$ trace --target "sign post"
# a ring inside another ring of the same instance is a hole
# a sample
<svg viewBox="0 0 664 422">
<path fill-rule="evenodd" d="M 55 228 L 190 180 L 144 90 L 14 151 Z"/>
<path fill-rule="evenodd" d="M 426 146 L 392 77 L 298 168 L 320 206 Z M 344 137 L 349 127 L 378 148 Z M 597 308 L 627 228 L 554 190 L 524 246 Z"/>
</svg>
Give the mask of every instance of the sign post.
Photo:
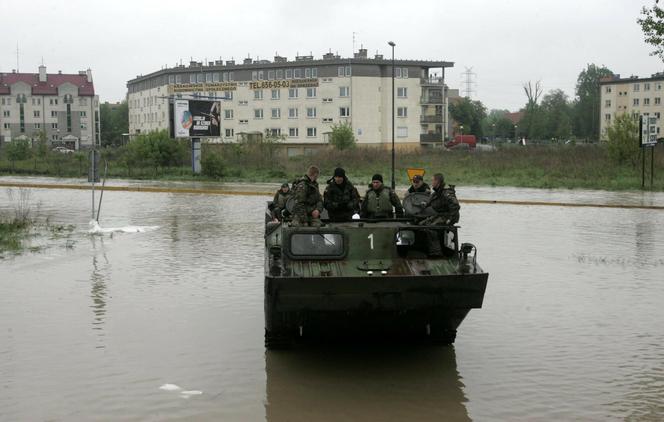
<svg viewBox="0 0 664 422">
<path fill-rule="evenodd" d="M 192 172 L 195 174 L 201 174 L 201 139 L 207 137 L 221 137 L 220 119 L 221 103 L 218 101 L 175 99 L 173 103 L 173 136 L 176 138 L 190 138 L 191 142 L 191 150 Z"/>
<path fill-rule="evenodd" d="M 99 169 L 100 155 L 98 150 L 94 149 L 90 151 L 90 165 L 88 175 L 88 182 L 91 182 L 92 200 L 92 207 L 91 214 L 93 221 L 95 218 L 95 183 L 100 181 L 99 174 Z"/>
<path fill-rule="evenodd" d="M 657 143 L 657 124 L 659 119 L 656 117 L 650 117 L 648 114 L 640 115 L 639 122 L 640 135 L 639 138 L 642 156 L 642 189 L 645 188 L 646 148 L 651 148 L 651 171 L 650 175 L 651 183 L 651 188 L 653 187 L 654 161 L 654 149 Z"/>
<path fill-rule="evenodd" d="M 191 145 L 192 153 L 191 151 L 192 163 L 192 172 L 195 174 L 201 174 L 201 138 L 191 138 Z"/>
</svg>

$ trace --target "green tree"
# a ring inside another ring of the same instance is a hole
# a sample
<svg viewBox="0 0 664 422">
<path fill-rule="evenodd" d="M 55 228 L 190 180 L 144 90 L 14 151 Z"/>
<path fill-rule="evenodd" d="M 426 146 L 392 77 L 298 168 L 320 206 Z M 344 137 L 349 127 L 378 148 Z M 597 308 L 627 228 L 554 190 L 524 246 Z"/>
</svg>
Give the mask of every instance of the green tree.
<svg viewBox="0 0 664 422">
<path fill-rule="evenodd" d="M 29 142 L 25 140 L 14 140 L 5 145 L 7 157 L 11 161 L 12 171 L 16 170 L 15 169 L 15 162 L 25 160 L 29 158 L 31 154 L 31 150 Z"/>
<path fill-rule="evenodd" d="M 493 109 L 489 113 L 482 123 L 484 134 L 489 136 L 493 139 L 498 137 L 505 138 L 512 136 L 513 128 L 513 123 L 507 116 L 510 111 Z"/>
<path fill-rule="evenodd" d="M 624 113 L 616 117 L 612 125 L 608 127 L 607 131 L 608 145 L 607 144 L 609 156 L 615 161 L 620 164 L 629 163 L 633 165 L 637 165 L 639 154 L 639 126 L 638 121 L 628 114 Z"/>
<path fill-rule="evenodd" d="M 128 105 L 126 101 L 124 101 L 118 105 L 106 103 L 100 105 L 100 126 L 102 141 L 102 146 L 112 145 L 117 146 L 122 145 L 124 133 L 128 133 Z"/>
<path fill-rule="evenodd" d="M 567 96 L 561 89 L 555 89 L 544 95 L 540 107 L 540 112 L 542 116 L 541 123 L 541 128 L 538 127 L 539 132 L 537 137 L 541 139 L 549 139 L 554 138 L 561 139 L 565 139 L 570 137 L 572 130 L 572 106 L 569 101 Z"/>
<path fill-rule="evenodd" d="M 641 27 L 645 37 L 645 42 L 655 48 L 649 55 L 657 56 L 664 61 L 664 10 L 658 6 L 659 0 L 656 0 L 651 8 L 643 7 L 641 13 L 641 17 L 637 19 L 637 22 Z"/>
<path fill-rule="evenodd" d="M 575 134 L 580 137 L 595 140 L 599 139 L 600 88 L 599 82 L 601 78 L 612 76 L 613 72 L 604 66 L 598 66 L 594 64 L 589 64 L 578 76 L 576 87 L 576 94 L 577 98 L 574 113 L 574 118 Z"/>
<path fill-rule="evenodd" d="M 352 127 L 349 123 L 345 122 L 340 123 L 332 125 L 332 131 L 329 139 L 329 143 L 339 150 L 349 149 L 355 147 L 356 141 Z"/>
<path fill-rule="evenodd" d="M 450 104 L 449 109 L 450 116 L 460 125 L 464 125 L 464 134 L 472 134 L 478 137 L 483 136 L 483 130 L 482 123 L 486 116 L 486 107 L 479 101 L 472 101 L 470 98 L 466 97 L 455 103 Z"/>
<path fill-rule="evenodd" d="M 168 134 L 166 130 L 161 130 L 139 135 L 128 145 L 127 152 L 128 167 L 136 166 L 142 164 L 148 165 L 154 169 L 156 175 L 160 169 L 179 164 L 183 161 L 183 157 L 187 153 L 185 145 L 169 138 Z"/>
</svg>

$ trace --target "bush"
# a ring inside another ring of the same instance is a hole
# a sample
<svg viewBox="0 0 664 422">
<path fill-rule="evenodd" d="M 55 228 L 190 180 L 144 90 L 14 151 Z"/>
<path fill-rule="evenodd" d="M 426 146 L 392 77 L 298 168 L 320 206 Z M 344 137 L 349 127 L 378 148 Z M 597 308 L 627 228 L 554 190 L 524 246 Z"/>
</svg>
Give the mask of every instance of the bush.
<svg viewBox="0 0 664 422">
<path fill-rule="evenodd" d="M 218 179 L 224 176 L 225 165 L 221 156 L 220 155 L 208 150 L 203 156 L 201 160 L 202 174 L 205 176 Z"/>
<path fill-rule="evenodd" d="M 619 163 L 630 163 L 635 166 L 638 161 L 639 153 L 639 126 L 637 121 L 629 115 L 625 113 L 617 117 L 612 125 L 608 129 L 607 133 L 608 141 L 608 151 L 610 158 Z"/>
<path fill-rule="evenodd" d="M 334 146 L 336 149 L 341 150 L 352 148 L 355 146 L 356 142 L 353 131 L 352 126 L 345 122 L 340 124 L 332 124 L 332 132 L 330 136 L 330 144 Z"/>
</svg>

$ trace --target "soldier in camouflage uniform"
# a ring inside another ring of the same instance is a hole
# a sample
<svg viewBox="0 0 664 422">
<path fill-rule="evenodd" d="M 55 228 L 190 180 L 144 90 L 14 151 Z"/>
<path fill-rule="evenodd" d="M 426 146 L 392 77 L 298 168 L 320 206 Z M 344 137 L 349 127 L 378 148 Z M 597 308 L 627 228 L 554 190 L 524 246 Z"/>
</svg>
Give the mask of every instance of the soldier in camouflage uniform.
<svg viewBox="0 0 664 422">
<path fill-rule="evenodd" d="M 404 211 L 401 202 L 395 192 L 388 187 L 384 186 L 382 175 L 376 173 L 372 178 L 371 188 L 366 193 L 362 203 L 361 216 L 364 218 L 374 219 L 387 218 L 393 218 L 395 213 L 398 218 L 404 216 Z"/>
<path fill-rule="evenodd" d="M 423 176 L 418 174 L 418 175 L 413 176 L 412 183 L 407 192 L 408 194 L 415 193 L 430 193 L 431 191 L 430 186 L 423 181 Z"/>
<path fill-rule="evenodd" d="M 335 168 L 333 177 L 329 180 L 326 188 L 324 192 L 324 206 L 328 213 L 330 221 L 350 221 L 354 213 L 359 212 L 359 194 L 354 186 L 347 178 L 343 168 Z"/>
<path fill-rule="evenodd" d="M 280 189 L 276 192 L 272 202 L 272 215 L 274 219 L 281 220 L 282 218 L 282 213 L 286 208 L 286 202 L 290 197 L 291 193 L 290 188 L 288 183 L 283 183 Z"/>
<path fill-rule="evenodd" d="M 292 221 L 294 225 L 308 225 L 317 227 L 321 225 L 320 219 L 320 215 L 323 209 L 323 204 L 317 181 L 316 180 L 320 172 L 319 168 L 315 166 L 310 166 L 307 171 L 307 174 L 293 182 L 293 194 L 295 202 Z"/>
<path fill-rule="evenodd" d="M 456 224 L 459 220 L 459 214 L 460 206 L 456 196 L 454 186 L 445 187 L 444 176 L 440 173 L 433 175 L 432 182 L 433 191 L 429 200 L 423 205 L 432 207 L 437 214 L 426 218 L 418 223 L 421 225 L 451 225 Z M 429 241 L 429 254 L 432 256 L 438 256 L 442 255 L 442 251 L 438 232 L 434 230 L 428 230 L 427 233 Z"/>
</svg>

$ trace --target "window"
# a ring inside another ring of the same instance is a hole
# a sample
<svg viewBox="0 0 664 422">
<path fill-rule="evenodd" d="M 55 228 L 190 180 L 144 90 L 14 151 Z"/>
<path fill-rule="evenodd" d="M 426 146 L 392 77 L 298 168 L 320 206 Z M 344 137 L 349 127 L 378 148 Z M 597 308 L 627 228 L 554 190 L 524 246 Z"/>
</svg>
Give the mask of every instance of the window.
<svg viewBox="0 0 664 422">
<path fill-rule="evenodd" d="M 294 77 L 295 79 L 300 78 L 302 78 L 302 69 L 298 68 L 296 69 L 294 69 Z"/>
<path fill-rule="evenodd" d="M 217 72 L 216 71 L 213 75 L 213 83 L 214 81 L 216 83 L 220 81 L 220 74 Z"/>
<path fill-rule="evenodd" d="M 611 107 L 611 100 L 605 100 L 605 107 Z"/>
<path fill-rule="evenodd" d="M 213 74 L 211 73 L 206 73 L 205 76 L 205 82 L 207 83 L 211 83 L 213 80 Z"/>
<path fill-rule="evenodd" d="M 254 81 L 258 80 L 258 72 L 256 71 L 252 71 L 252 81 Z"/>
<path fill-rule="evenodd" d="M 397 97 L 402 98 L 407 98 L 407 88 L 405 87 L 400 87 L 398 88 L 397 89 Z"/>
<path fill-rule="evenodd" d="M 298 108 L 289 108 L 288 115 L 289 118 L 293 119 L 298 118 Z"/>
<path fill-rule="evenodd" d="M 307 98 L 312 98 L 316 97 L 316 88 L 314 87 L 310 87 L 308 88 L 307 89 Z"/>
<path fill-rule="evenodd" d="M 333 121 L 333 119 L 331 118 L 324 118 L 322 119 L 323 123 L 332 123 Z"/>
<path fill-rule="evenodd" d="M 56 123 L 52 123 L 51 126 L 52 129 L 56 129 L 58 128 L 58 124 Z"/>
<path fill-rule="evenodd" d="M 633 84 L 633 91 L 638 92 L 640 90 L 640 86 L 637 82 L 636 84 Z"/>
<path fill-rule="evenodd" d="M 292 75 L 293 73 L 292 69 L 286 69 L 285 72 L 285 78 L 288 79 L 292 79 Z"/>
<path fill-rule="evenodd" d="M 401 68 L 395 68 L 394 70 L 395 74 L 395 78 L 401 78 Z"/>
<path fill-rule="evenodd" d="M 322 102 L 323 101 L 325 103 L 329 103 L 333 102 L 333 99 L 331 98 L 323 98 Z"/>
<path fill-rule="evenodd" d="M 37 118 L 40 117 L 40 111 L 38 110 L 34 110 L 33 113 L 33 117 Z"/>
<path fill-rule="evenodd" d="M 350 77 L 351 75 L 351 66 L 346 66 L 345 69 L 345 75 L 346 77 Z"/>
<path fill-rule="evenodd" d="M 289 128 L 289 132 L 288 136 L 291 137 L 298 137 L 299 135 L 299 131 L 297 127 L 291 128 Z"/>
<path fill-rule="evenodd" d="M 307 137 L 316 137 L 316 128 L 314 127 L 311 127 L 307 128 Z"/>
<path fill-rule="evenodd" d="M 633 106 L 639 106 L 639 100 L 640 99 L 637 98 L 633 99 Z"/>
<path fill-rule="evenodd" d="M 316 112 L 316 108 L 314 107 L 309 107 L 306 109 L 307 113 L 307 118 L 315 118 L 317 113 Z"/>
<path fill-rule="evenodd" d="M 659 113 L 661 112 L 655 112 L 654 114 L 656 119 L 660 119 L 661 114 Z"/>
<path fill-rule="evenodd" d="M 650 98 L 644 98 L 643 105 L 645 106 L 649 106 L 650 104 Z"/>
<path fill-rule="evenodd" d="M 203 73 L 200 73 L 196 74 L 196 82 L 199 83 L 203 83 L 204 81 L 204 75 Z"/>
<path fill-rule="evenodd" d="M 338 77 L 343 77 L 344 75 L 344 68 L 343 66 L 339 66 L 338 69 Z"/>
<path fill-rule="evenodd" d="M 271 92 L 271 97 L 273 100 L 277 100 L 280 99 L 280 90 L 278 89 L 272 89 Z"/>
<path fill-rule="evenodd" d="M 397 137 L 402 138 L 407 137 L 408 135 L 408 127 L 397 127 Z"/>
<path fill-rule="evenodd" d="M 271 111 L 271 117 L 274 119 L 279 119 L 281 116 L 280 112 L 280 108 L 272 108 Z"/>
<path fill-rule="evenodd" d="M 241 124 L 248 124 L 248 120 L 246 119 L 240 119 L 239 122 Z"/>
<path fill-rule="evenodd" d="M 279 69 L 277 70 L 276 71 L 276 79 L 280 80 L 284 78 L 284 71 L 283 69 Z"/>
<path fill-rule="evenodd" d="M 341 86 L 343 87 L 339 87 L 339 96 L 342 97 L 347 97 L 349 96 L 349 92 L 350 90 L 348 86 Z"/>
<path fill-rule="evenodd" d="M 293 233 L 290 238 L 290 253 L 295 256 L 304 256 L 308 257 L 315 256 L 325 257 L 334 256 L 342 256 L 344 253 L 344 238 L 342 234 L 338 233 Z"/>
<path fill-rule="evenodd" d="M 232 100 L 233 98 L 233 92 L 231 91 L 224 91 L 224 94 L 225 100 Z"/>
<path fill-rule="evenodd" d="M 4 129 L 10 129 L 10 124 L 8 123 L 4 123 L 3 125 Z"/>
<path fill-rule="evenodd" d="M 254 117 L 257 119 L 262 119 L 263 117 L 263 109 L 254 109 Z"/>
<path fill-rule="evenodd" d="M 86 111 L 80 111 L 79 113 L 80 117 L 85 118 L 86 116 Z"/>
<path fill-rule="evenodd" d="M 10 117 L 10 112 L 9 110 L 5 110 L 4 112 L 3 110 L 3 117 Z"/>
<path fill-rule="evenodd" d="M 87 129 L 87 124 L 82 122 L 81 124 L 80 122 L 80 129 L 85 129 L 83 130 Z"/>
<path fill-rule="evenodd" d="M 298 98 L 298 88 L 289 88 L 289 98 Z"/>
<path fill-rule="evenodd" d="M 180 74 L 176 75 L 175 76 L 175 83 L 177 84 L 181 84 L 182 82 L 182 75 L 178 75 Z"/>
<path fill-rule="evenodd" d="M 311 71 L 311 76 L 312 78 L 316 78 L 318 77 L 317 72 L 317 68 L 312 68 Z"/>
<path fill-rule="evenodd" d="M 397 107 L 397 117 L 399 117 L 403 118 L 407 117 L 407 107 Z"/>
<path fill-rule="evenodd" d="M 350 108 L 348 107 L 342 107 L 339 109 L 339 113 L 340 117 L 350 117 Z"/>
<path fill-rule="evenodd" d="M 248 105 L 248 101 L 244 100 L 240 100 L 238 104 L 242 106 L 244 106 Z"/>
<path fill-rule="evenodd" d="M 255 100 L 259 100 L 263 99 L 263 90 L 255 90 L 254 93 L 254 98 Z"/>
<path fill-rule="evenodd" d="M 311 78 L 311 68 L 305 68 L 305 78 Z"/>
<path fill-rule="evenodd" d="M 644 83 L 644 91 L 649 91 L 650 89 L 650 83 Z"/>
<path fill-rule="evenodd" d="M 34 125 L 34 129 L 39 129 L 41 128 L 41 124 L 39 123 L 35 123 Z"/>
<path fill-rule="evenodd" d="M 655 86 L 655 90 L 661 90 L 662 86 L 662 84 L 660 83 L 656 83 Z"/>
<path fill-rule="evenodd" d="M 263 70 L 259 70 L 258 73 L 258 80 L 262 80 L 266 79 L 264 77 L 264 72 Z"/>
<path fill-rule="evenodd" d="M 234 72 L 230 71 L 232 72 L 228 72 L 228 81 L 234 81 Z"/>
<path fill-rule="evenodd" d="M 606 86 L 605 89 L 605 93 L 610 93 L 612 92 L 612 88 L 610 86 Z"/>
<path fill-rule="evenodd" d="M 275 71 L 273 70 L 269 70 L 268 73 L 268 80 L 274 80 L 275 78 Z"/>
<path fill-rule="evenodd" d="M 656 105 L 660 105 L 661 103 L 661 97 L 655 97 L 654 100 L 654 104 Z"/>
<path fill-rule="evenodd" d="M 605 121 L 610 121 L 611 119 L 611 114 L 607 113 L 606 115 L 605 113 Z"/>
<path fill-rule="evenodd" d="M 229 138 L 234 136 L 234 129 L 230 128 L 231 129 L 227 128 L 226 130 L 225 128 L 225 137 Z"/>
<path fill-rule="evenodd" d="M 233 115 L 234 113 L 232 109 L 228 109 L 224 110 L 224 119 L 233 119 L 234 116 Z"/>
</svg>

